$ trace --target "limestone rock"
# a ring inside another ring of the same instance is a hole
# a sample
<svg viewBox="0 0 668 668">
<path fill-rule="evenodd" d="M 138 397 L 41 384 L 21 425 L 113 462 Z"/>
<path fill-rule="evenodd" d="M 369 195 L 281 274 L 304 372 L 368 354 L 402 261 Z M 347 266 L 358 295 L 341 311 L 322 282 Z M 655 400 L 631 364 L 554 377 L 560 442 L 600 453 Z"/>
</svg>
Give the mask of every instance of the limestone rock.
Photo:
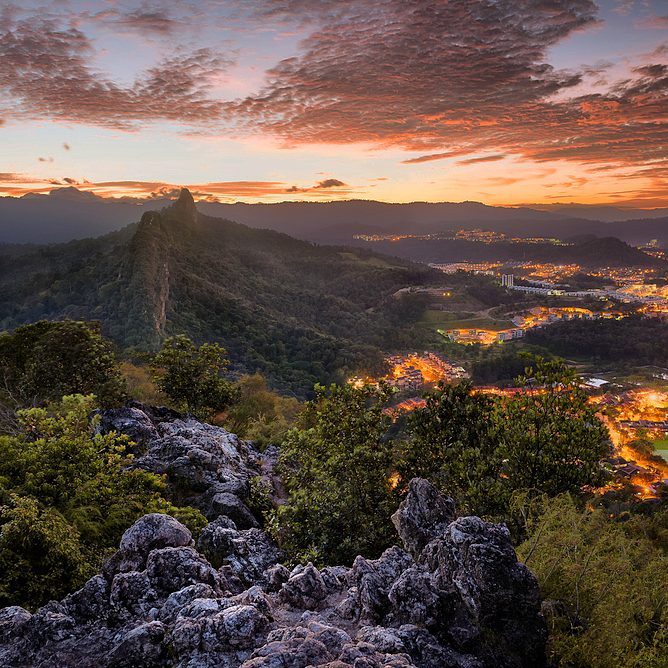
<svg viewBox="0 0 668 668">
<path fill-rule="evenodd" d="M 203 531 L 195 549 L 190 532 L 174 518 L 158 514 L 145 515 L 124 533 L 117 553 L 105 565 L 102 575 L 94 576 L 78 591 L 31 614 L 18 606 L 0 610 L 0 665 L 15 668 L 58 666 L 64 668 L 304 668 L 315 666 L 337 668 L 539 668 L 544 665 L 545 630 L 536 580 L 526 567 L 518 563 L 506 528 L 471 517 L 454 519 L 452 505 L 423 481 L 413 481 L 397 520 L 398 530 L 412 554 L 396 546 L 385 551 L 377 560 L 357 557 L 352 567 L 299 565 L 290 572 L 278 562 L 283 557 L 270 538 L 255 528 L 239 530 L 232 520 L 220 516 Z"/>
<path fill-rule="evenodd" d="M 431 540 L 440 536 L 455 518 L 455 508 L 452 499 L 443 497 L 430 482 L 424 479 L 415 478 L 409 482 L 409 493 L 391 518 L 394 525 L 407 551 L 417 558 L 422 550 Z"/>
</svg>

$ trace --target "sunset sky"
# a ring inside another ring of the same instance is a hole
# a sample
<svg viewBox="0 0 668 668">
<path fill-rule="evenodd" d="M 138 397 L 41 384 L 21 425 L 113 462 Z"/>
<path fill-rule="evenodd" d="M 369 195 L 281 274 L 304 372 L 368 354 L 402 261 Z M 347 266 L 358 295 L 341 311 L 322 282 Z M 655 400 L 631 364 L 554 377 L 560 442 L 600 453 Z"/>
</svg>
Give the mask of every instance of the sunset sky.
<svg viewBox="0 0 668 668">
<path fill-rule="evenodd" d="M 144 2 L 140 0 L 0 2 L 0 194 L 16 196 L 71 185 L 107 196 L 158 196 L 186 184 L 197 197 L 233 201 L 325 200 L 359 198 L 401 202 L 478 200 L 490 204 L 582 202 L 649 208 L 668 205 L 668 0 L 279 0 Z"/>
</svg>

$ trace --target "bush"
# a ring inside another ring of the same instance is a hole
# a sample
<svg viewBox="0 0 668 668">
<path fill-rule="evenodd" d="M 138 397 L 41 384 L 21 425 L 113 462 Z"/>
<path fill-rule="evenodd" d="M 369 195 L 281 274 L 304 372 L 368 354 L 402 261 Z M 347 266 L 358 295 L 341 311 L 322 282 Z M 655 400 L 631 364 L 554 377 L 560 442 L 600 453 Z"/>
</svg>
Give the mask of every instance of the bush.
<svg viewBox="0 0 668 668">
<path fill-rule="evenodd" d="M 104 435 L 95 432 L 95 420 L 88 420 L 94 406 L 93 398 L 74 394 L 47 408 L 26 409 L 18 412 L 19 425 L 18 434 L 0 437 L 0 562 L 6 566 L 0 570 L 0 605 L 16 604 L 37 607 L 51 598 L 58 598 L 80 584 L 100 567 L 104 558 L 117 546 L 123 532 L 135 521 L 147 512 L 166 512 L 186 521 L 195 532 L 207 523 L 197 510 L 176 508 L 163 497 L 166 486 L 163 478 L 145 471 L 128 469 L 133 457 L 126 452 L 127 439 L 113 433 Z"/>
<path fill-rule="evenodd" d="M 154 357 L 153 364 L 154 378 L 159 389 L 172 400 L 177 408 L 186 410 L 204 419 L 210 417 L 216 412 L 227 408 L 235 399 L 237 394 L 231 383 L 224 375 L 229 365 L 225 349 L 215 343 L 205 343 L 198 347 L 186 336 L 180 335 L 165 340 L 159 353 Z"/>
<path fill-rule="evenodd" d="M 0 333 L 0 372 L 1 380 L 0 401 L 13 409 L 38 405 L 72 394 L 95 394 L 102 406 L 117 404 L 126 398 L 125 384 L 121 375 L 113 346 L 110 342 L 102 337 L 99 324 L 75 321 L 50 322 L 42 321 L 19 327 L 11 333 Z"/>
<path fill-rule="evenodd" d="M 389 394 L 385 389 L 355 388 L 347 386 L 316 387 L 316 398 L 306 404 L 296 426 L 288 433 L 281 450 L 281 470 L 288 495 L 287 502 L 275 511 L 272 523 L 273 530 L 281 545 L 293 559 L 307 558 L 322 563 L 350 563 L 360 553 L 370 557 L 378 556 L 395 538 L 390 516 L 399 501 L 392 481 L 393 465 L 393 444 L 386 436 L 391 419 L 382 411 Z"/>
<path fill-rule="evenodd" d="M 668 589 L 668 561 L 663 550 L 647 537 L 653 530 L 650 524 L 657 521 L 639 517 L 626 523 L 613 522 L 603 510 L 592 511 L 581 508 L 569 494 L 545 501 L 544 512 L 531 528 L 529 537 L 518 549 L 518 556 L 532 569 L 539 579 L 542 596 L 550 602 L 545 608 L 550 635 L 549 652 L 552 664 L 559 667 L 606 668 L 613 666 L 632 668 L 658 668 L 665 665 L 668 658 L 668 607 L 665 602 Z"/>
</svg>

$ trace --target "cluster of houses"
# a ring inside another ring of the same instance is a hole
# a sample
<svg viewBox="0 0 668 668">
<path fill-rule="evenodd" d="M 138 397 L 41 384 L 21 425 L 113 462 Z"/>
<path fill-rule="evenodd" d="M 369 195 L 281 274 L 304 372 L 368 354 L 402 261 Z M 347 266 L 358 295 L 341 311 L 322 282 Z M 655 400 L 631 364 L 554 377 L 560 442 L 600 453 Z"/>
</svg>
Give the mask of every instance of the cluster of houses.
<svg viewBox="0 0 668 668">
<path fill-rule="evenodd" d="M 502 330 L 494 330 L 478 328 L 462 328 L 443 331 L 439 330 L 442 335 L 454 342 L 465 344 L 482 344 L 486 345 L 518 339 L 523 337 L 528 329 L 567 320 L 580 319 L 590 320 L 605 317 L 614 317 L 614 313 L 596 313 L 586 309 L 574 307 L 535 307 L 512 319 L 516 327 Z"/>
</svg>

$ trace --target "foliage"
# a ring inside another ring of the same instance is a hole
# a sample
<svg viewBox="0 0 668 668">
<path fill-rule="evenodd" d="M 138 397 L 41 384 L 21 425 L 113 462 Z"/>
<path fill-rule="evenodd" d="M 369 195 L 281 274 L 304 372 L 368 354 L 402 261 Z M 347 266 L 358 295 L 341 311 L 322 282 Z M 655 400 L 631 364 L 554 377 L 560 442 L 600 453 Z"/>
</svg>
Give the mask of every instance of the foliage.
<svg viewBox="0 0 668 668">
<path fill-rule="evenodd" d="M 47 408 L 35 408 L 18 411 L 19 429 L 18 434 L 0 437 L 0 561 L 6 568 L 0 571 L 0 605 L 19 604 L 35 607 L 81 583 L 99 567 L 105 554 L 117 545 L 124 530 L 145 513 L 155 511 L 179 514 L 196 530 L 206 522 L 197 511 L 176 509 L 163 498 L 166 482 L 160 477 L 142 470 L 127 469 L 132 457 L 126 453 L 127 439 L 114 434 L 102 435 L 95 432 L 95 421 L 88 418 L 94 406 L 92 396 L 72 395 Z"/>
<path fill-rule="evenodd" d="M 153 363 L 154 375 L 157 387 L 179 407 L 204 418 L 210 416 L 216 411 L 221 411 L 234 401 L 236 394 L 231 382 L 223 376 L 229 365 L 225 350 L 216 343 L 205 343 L 198 347 L 184 334 L 165 339 L 161 349 L 154 358 Z"/>
<path fill-rule="evenodd" d="M 621 362 L 636 365 L 655 365 L 665 366 L 667 362 L 666 350 L 668 350 L 668 324 L 659 319 L 634 315 L 619 320 L 605 319 L 590 321 L 575 320 L 554 324 L 547 328 L 531 330 L 527 335 L 527 341 L 543 346 L 558 355 L 615 363 L 618 368 Z"/>
<path fill-rule="evenodd" d="M 78 532 L 57 510 L 41 506 L 36 498 L 11 495 L 6 504 L 0 507 L 0 606 L 18 604 L 35 608 L 51 599 L 59 599 L 82 584 L 91 571 L 90 564 L 86 558 Z"/>
<path fill-rule="evenodd" d="M 259 476 L 250 477 L 250 492 L 247 504 L 248 507 L 255 517 L 260 519 L 263 525 L 267 520 L 271 520 L 271 514 L 275 507 L 272 500 L 271 487 L 270 483 L 264 480 Z"/>
<path fill-rule="evenodd" d="M 503 471 L 513 490 L 524 489 L 535 490 L 552 496 L 568 491 L 576 493 L 585 485 L 600 483 L 600 461 L 609 451 L 608 432 L 596 415 L 596 408 L 588 404 L 586 393 L 580 386 L 576 372 L 565 365 L 564 361 L 536 358 L 536 363 L 516 382 L 525 389 L 508 401 L 499 403 L 495 418 L 501 429 L 501 450 L 504 462 Z"/>
<path fill-rule="evenodd" d="M 435 391 L 426 396 L 426 405 L 414 411 L 408 420 L 408 437 L 404 444 L 398 468 L 405 482 L 416 476 L 428 478 L 442 490 L 457 500 L 460 509 L 483 514 L 494 514 L 503 509 L 506 496 L 505 482 L 500 476 L 502 465 L 502 455 L 499 445 L 499 430 L 491 417 L 495 404 L 494 400 L 486 395 L 472 393 L 472 386 L 466 382 L 458 385 L 440 384 Z"/>
<path fill-rule="evenodd" d="M 223 422 L 228 429 L 243 438 L 254 441 L 256 447 L 263 447 L 270 444 L 280 444 L 294 421 L 301 405 L 299 401 L 290 397 L 285 397 L 270 389 L 265 378 L 260 374 L 241 376 L 236 385 L 237 393 L 237 399 L 223 417 Z"/>
<path fill-rule="evenodd" d="M 586 668 L 607 668 L 614 665 L 623 668 L 658 668 L 665 665 L 668 657 L 668 561 L 663 550 L 645 536 L 651 533 L 649 525 L 653 520 L 638 518 L 626 523 L 612 522 L 602 510 L 590 511 L 580 509 L 571 496 L 566 494 L 545 502 L 545 511 L 532 528 L 529 538 L 518 549 L 518 556 L 538 575 L 543 597 L 551 603 L 545 607 L 550 634 L 550 658 L 555 666 Z"/>
<path fill-rule="evenodd" d="M 519 376 L 523 374 L 526 368 L 527 362 L 527 358 L 526 353 L 520 352 L 513 350 L 504 350 L 501 354 L 495 355 L 484 355 L 488 351 L 494 351 L 494 348 L 489 348 L 483 349 L 481 346 L 481 358 L 473 362 L 471 373 L 472 381 L 477 385 L 500 384 L 510 384 Z"/>
<path fill-rule="evenodd" d="M 235 373 L 263 373 L 274 387 L 306 398 L 316 382 L 339 382 L 368 366 L 381 363 L 384 349 L 411 345 L 412 321 L 397 322 L 404 316 L 393 311 L 392 295 L 402 288 L 441 279 L 436 270 L 359 249 L 345 249 L 314 245 L 273 231 L 254 229 L 229 221 L 207 218 L 205 224 L 195 226 L 182 211 L 166 209 L 159 213 L 146 213 L 141 222 L 105 237 L 43 247 L 26 247 L 3 257 L 0 266 L 0 328 L 10 328 L 40 319 L 57 320 L 67 317 L 102 322 L 102 331 L 122 348 L 156 352 L 165 336 L 184 333 L 194 340 L 218 342 L 228 350 Z"/>
<path fill-rule="evenodd" d="M 293 558 L 307 557 L 322 563 L 350 563 L 358 553 L 374 558 L 391 543 L 394 533 L 389 517 L 396 508 L 397 494 L 390 480 L 393 459 L 392 444 L 386 437 L 390 419 L 382 411 L 389 394 L 386 388 L 375 389 L 370 387 L 357 388 L 347 385 L 327 388 L 316 386 L 316 398 L 306 404 L 296 427 L 289 432 L 281 450 L 281 466 L 283 481 L 289 496 L 287 502 L 276 510 L 272 523 L 274 532 L 281 544 Z"/>
<path fill-rule="evenodd" d="M 95 394 L 103 406 L 117 403 L 125 399 L 125 387 L 112 344 L 101 336 L 99 323 L 71 321 L 53 322 L 41 321 L 34 324 L 19 327 L 11 333 L 0 333 L 0 400 L 13 408 L 37 405 L 71 394 Z"/>
<path fill-rule="evenodd" d="M 142 362 L 132 362 L 127 360 L 122 362 L 120 367 L 121 373 L 126 383 L 128 395 L 133 399 L 145 404 L 152 405 L 163 405 L 167 398 L 161 393 L 157 387 L 150 369 L 149 365 Z"/>
<path fill-rule="evenodd" d="M 608 451 L 607 431 L 596 416 L 594 408 L 588 405 L 584 391 L 578 385 L 576 375 L 561 361 L 536 358 L 533 368 L 526 368 L 526 375 L 516 380 L 524 390 L 502 401 L 478 394 L 467 384 L 456 386 L 440 385 L 435 392 L 426 396 L 426 405 L 413 413 L 408 423 L 408 436 L 399 467 L 405 482 L 417 474 L 429 478 L 471 512 L 486 515 L 506 515 L 512 495 L 519 490 L 529 490 L 534 494 L 556 495 L 568 491 L 577 492 L 585 485 L 597 484 L 600 473 L 599 463 Z"/>
</svg>

